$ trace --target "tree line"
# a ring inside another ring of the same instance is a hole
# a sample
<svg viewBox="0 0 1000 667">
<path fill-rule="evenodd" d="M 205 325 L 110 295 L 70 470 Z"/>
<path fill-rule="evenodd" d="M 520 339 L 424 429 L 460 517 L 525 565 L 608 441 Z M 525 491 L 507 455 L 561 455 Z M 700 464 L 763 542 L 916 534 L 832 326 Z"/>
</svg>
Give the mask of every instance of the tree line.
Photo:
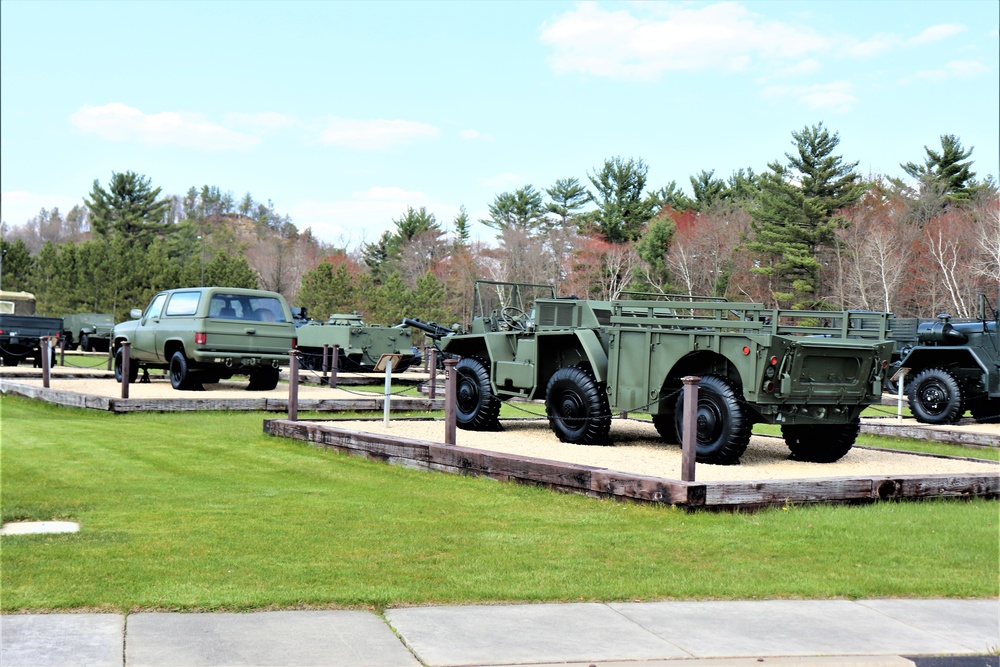
<svg viewBox="0 0 1000 667">
<path fill-rule="evenodd" d="M 64 215 L 44 209 L 26 225 L 2 229 L 0 283 L 4 289 L 22 289 L 36 293 L 39 312 L 56 315 L 85 311 L 112 312 L 119 321 L 161 289 L 206 284 L 259 287 L 283 293 L 290 303 L 307 307 L 313 318 L 357 310 L 371 323 L 394 324 L 409 316 L 446 324 L 469 321 L 471 285 L 477 279 L 553 284 L 558 294 L 609 300 L 630 293 L 721 296 L 780 308 L 889 310 L 901 316 L 973 315 L 978 291 L 995 296 L 1000 279 L 1000 199 L 994 178 L 977 179 L 969 149 L 955 135 L 942 135 L 940 147 L 924 147 L 923 160 L 899 165 L 910 181 L 886 175 L 863 175 L 837 152 L 840 136 L 820 124 L 792 132 L 792 149 L 761 173 L 741 168 L 725 179 L 707 170 L 690 176 L 690 196 L 674 181 L 656 190 L 648 184 L 648 164 L 640 158 L 610 157 L 580 180 L 566 177 L 541 190 L 530 184 L 495 196 L 482 223 L 495 232 L 495 243 L 470 242 L 471 221 L 465 207 L 446 225 L 424 208 L 408 208 L 379 239 L 352 250 L 323 243 L 248 193 L 241 200 L 212 186 L 193 187 L 183 196 L 163 196 L 147 177 L 130 172 L 114 173 L 106 189 L 96 179 L 84 205 Z"/>
</svg>

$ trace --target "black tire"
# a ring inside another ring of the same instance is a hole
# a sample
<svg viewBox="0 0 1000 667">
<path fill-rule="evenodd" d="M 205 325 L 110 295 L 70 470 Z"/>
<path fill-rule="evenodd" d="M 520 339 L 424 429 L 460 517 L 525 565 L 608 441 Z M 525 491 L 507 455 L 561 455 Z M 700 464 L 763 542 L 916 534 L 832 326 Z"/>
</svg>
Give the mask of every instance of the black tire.
<svg viewBox="0 0 1000 667">
<path fill-rule="evenodd" d="M 55 348 L 49 347 L 47 344 L 43 343 L 35 350 L 34 359 L 35 367 L 39 368 L 43 368 L 43 354 L 49 354 L 49 369 L 54 368 L 56 359 Z"/>
<path fill-rule="evenodd" d="M 557 370 L 549 380 L 546 390 L 546 412 L 552 429 L 561 441 L 570 443 L 586 445 L 610 445 L 609 433 L 611 422 L 611 413 L 608 399 L 602 383 L 598 383 L 591 373 L 583 368 L 574 366 Z"/>
<path fill-rule="evenodd" d="M 182 351 L 178 350 L 172 355 L 169 366 L 169 373 L 171 385 L 175 390 L 191 390 L 195 388 L 196 383 L 193 375 L 189 368 L 188 361 Z"/>
<path fill-rule="evenodd" d="M 85 351 L 92 351 L 90 340 L 88 334 L 84 333 L 80 335 L 80 341 L 79 346 L 80 350 Z"/>
<path fill-rule="evenodd" d="M 749 443 L 753 423 L 747 407 L 733 384 L 721 376 L 705 375 L 699 383 L 697 419 L 697 445 L 696 462 L 724 465 L 738 464 Z M 683 417 L 684 395 L 682 391 L 675 406 L 675 422 L 677 435 L 683 434 Z"/>
<path fill-rule="evenodd" d="M 961 418 L 964 411 L 960 385 L 951 374 L 941 368 L 929 368 L 919 373 L 909 386 L 908 395 L 910 409 L 917 421 L 924 423 L 940 425 L 957 423 Z"/>
<path fill-rule="evenodd" d="M 652 420 L 654 425 L 662 440 L 668 444 L 680 444 L 680 438 L 678 434 L 675 419 L 675 415 L 672 413 L 663 413 L 656 415 L 652 415 Z"/>
<path fill-rule="evenodd" d="M 456 381 L 456 418 L 457 426 L 465 430 L 482 431 L 500 431 L 499 414 L 501 402 L 493 392 L 487 367 L 484 361 L 476 357 L 464 357 L 455 365 Z"/>
<path fill-rule="evenodd" d="M 977 401 L 969 406 L 973 417 L 977 423 L 991 424 L 1000 423 L 1000 398 L 994 398 L 992 399 L 985 399 Z"/>
<path fill-rule="evenodd" d="M 115 354 L 114 365 L 114 374 L 117 382 L 121 384 L 123 377 L 123 347 L 119 347 Z M 139 369 L 139 363 L 130 358 L 129 369 L 129 384 L 135 383 L 138 377 Z"/>
<path fill-rule="evenodd" d="M 821 463 L 829 463 L 837 461 L 847 454 L 853 446 L 860 431 L 860 419 L 856 418 L 847 424 L 827 424 L 783 425 L 781 429 L 782 434 L 794 460 Z"/>
<path fill-rule="evenodd" d="M 2 358 L 3 366 L 8 367 L 15 367 L 19 365 L 20 359 L 12 355 L 3 355 Z"/>
<path fill-rule="evenodd" d="M 249 375 L 249 384 L 247 388 L 248 391 L 270 391 L 277 387 L 280 375 L 279 369 L 272 367 L 263 367 L 252 371 Z"/>
</svg>

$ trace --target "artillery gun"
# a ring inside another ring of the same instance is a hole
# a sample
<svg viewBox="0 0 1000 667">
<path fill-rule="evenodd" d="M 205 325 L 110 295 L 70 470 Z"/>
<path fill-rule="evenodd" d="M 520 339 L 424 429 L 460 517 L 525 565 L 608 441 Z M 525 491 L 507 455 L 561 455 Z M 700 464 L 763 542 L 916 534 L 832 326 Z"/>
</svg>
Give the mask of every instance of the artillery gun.
<svg viewBox="0 0 1000 667">
<path fill-rule="evenodd" d="M 736 303 L 714 298 L 652 297 L 602 301 L 555 297 L 552 286 L 480 281 L 474 287 L 474 318 L 468 331 L 442 338 L 442 350 L 462 357 L 457 366 L 457 426 L 470 430 L 499 430 L 500 403 L 511 398 L 543 399 L 551 428 L 562 441 L 588 445 L 608 445 L 613 412 L 648 412 L 663 441 L 678 444 L 682 426 L 682 377 L 700 376 L 697 412 L 697 460 L 702 463 L 737 464 L 748 445 L 755 422 L 778 424 L 794 459 L 819 462 L 837 461 L 852 448 L 860 428 L 860 412 L 881 398 L 882 384 L 893 346 L 885 337 L 888 313 L 820 312 L 770 309 L 755 303 Z"/>
<path fill-rule="evenodd" d="M 412 345 L 410 328 L 404 324 L 393 326 L 367 325 L 356 311 L 350 314 L 332 314 L 326 322 L 311 321 L 297 328 L 298 348 L 301 353 L 302 367 L 308 370 L 321 370 L 324 344 L 331 350 L 334 345 L 338 346 L 338 369 L 344 371 L 373 371 L 382 354 L 405 354 L 396 367 L 395 371 L 400 373 L 421 360 Z"/>
<path fill-rule="evenodd" d="M 985 294 L 979 295 L 979 319 L 958 321 L 943 313 L 937 320 L 918 322 L 904 319 L 899 327 L 894 321 L 890 336 L 894 336 L 893 331 L 905 331 L 911 321 L 916 325 L 916 341 L 905 346 L 890 368 L 890 374 L 902 368 L 908 369 L 905 389 L 913 416 L 922 423 L 942 425 L 957 423 L 968 410 L 979 423 L 1000 423 L 1000 313 L 989 302 Z"/>
</svg>

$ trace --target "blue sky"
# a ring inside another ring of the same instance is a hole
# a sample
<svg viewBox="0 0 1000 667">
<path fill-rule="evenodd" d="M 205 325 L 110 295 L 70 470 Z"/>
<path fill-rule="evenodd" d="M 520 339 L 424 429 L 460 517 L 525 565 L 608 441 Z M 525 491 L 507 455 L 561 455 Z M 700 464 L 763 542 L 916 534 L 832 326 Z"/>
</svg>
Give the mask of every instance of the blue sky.
<svg viewBox="0 0 1000 667">
<path fill-rule="evenodd" d="M 723 179 L 742 166 L 760 171 L 791 149 L 791 132 L 821 122 L 841 136 L 839 153 L 862 172 L 903 176 L 899 163 L 924 160 L 924 146 L 939 148 L 941 134 L 956 134 L 973 153 L 977 175 L 1000 174 L 1000 4 L 996 0 L 785 2 L 81 2 L 0 2 L 0 186 L 3 221 L 20 225 L 44 207 L 67 210 L 87 196 L 96 178 L 106 187 L 113 172 L 136 171 L 170 195 L 207 184 L 267 202 L 324 241 L 352 247 L 374 240 L 410 207 L 426 207 L 446 227 L 464 204 L 473 220 L 483 218 L 496 194 L 530 184 L 541 190 L 572 176 L 583 182 L 610 157 L 641 158 L 649 165 L 649 186 L 658 189 L 674 179 L 690 193 L 689 176 L 713 168 Z M 473 235 L 489 241 L 493 232 L 477 224 Z"/>
</svg>

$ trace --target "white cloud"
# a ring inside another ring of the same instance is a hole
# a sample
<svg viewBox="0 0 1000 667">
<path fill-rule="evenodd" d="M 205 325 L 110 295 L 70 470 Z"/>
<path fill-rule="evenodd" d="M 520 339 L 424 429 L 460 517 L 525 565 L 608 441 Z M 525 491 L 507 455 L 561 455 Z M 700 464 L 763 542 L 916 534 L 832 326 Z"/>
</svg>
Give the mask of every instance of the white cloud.
<svg viewBox="0 0 1000 667">
<path fill-rule="evenodd" d="M 601 76 L 643 79 L 653 79 L 666 71 L 695 71 L 709 69 L 732 71 L 745 69 L 757 58 L 785 60 L 800 60 L 812 54 L 828 51 L 833 47 L 833 41 L 810 28 L 762 19 L 738 3 L 724 2 L 693 8 L 689 5 L 672 6 L 660 16 L 639 18 L 626 9 L 611 11 L 601 9 L 594 3 L 584 3 L 543 25 L 540 40 L 554 48 L 549 62 L 556 73 L 576 72 Z"/>
<path fill-rule="evenodd" d="M 440 135 L 440 130 L 432 125 L 404 120 L 368 120 L 348 119 L 332 117 L 328 119 L 326 128 L 321 132 L 320 141 L 326 144 L 343 146 L 363 150 L 380 150 L 421 141 L 437 139 Z"/>
<path fill-rule="evenodd" d="M 491 135 L 482 133 L 474 129 L 469 129 L 459 131 L 459 136 L 466 141 L 493 141 L 493 137 Z"/>
<path fill-rule="evenodd" d="M 150 114 L 121 103 L 114 102 L 100 106 L 85 105 L 70 116 L 71 123 L 81 131 L 114 142 L 135 142 L 146 145 L 165 146 L 180 146 L 211 151 L 249 150 L 260 141 L 254 136 L 232 130 L 221 125 L 207 121 L 201 114 L 167 111 Z"/>
<path fill-rule="evenodd" d="M 272 130 L 295 125 L 297 120 L 294 117 L 274 112 L 260 112 L 256 113 L 231 113 L 226 116 L 234 125 L 239 125 L 250 129 L 263 131 L 268 130 Z"/>
<path fill-rule="evenodd" d="M 990 67 L 978 61 L 970 60 L 966 61 L 951 61 L 940 68 L 920 71 L 903 82 L 908 83 L 916 79 L 931 81 L 943 81 L 955 79 L 966 79 L 973 78 L 991 71 Z"/>
<path fill-rule="evenodd" d="M 805 86 L 769 86 L 762 91 L 763 96 L 777 100 L 792 99 L 800 104 L 810 108 L 840 113 L 850 111 L 857 102 L 853 86 L 850 82 L 840 81 L 826 84 L 820 84 Z"/>
<path fill-rule="evenodd" d="M 69 197 L 60 195 L 41 194 L 23 191 L 7 191 L 0 194 L 0 220 L 12 226 L 22 225 L 38 215 L 42 208 L 51 210 L 57 207 L 64 216 L 76 205 L 83 205 L 83 199 Z"/>
<path fill-rule="evenodd" d="M 878 34 L 864 41 L 848 41 L 846 52 L 850 57 L 864 58 L 868 58 L 876 56 L 886 52 L 898 46 L 901 40 L 898 36 L 894 35 Z"/>
<path fill-rule="evenodd" d="M 919 34 L 907 40 L 907 44 L 916 45 L 929 43 L 941 40 L 963 32 L 967 29 L 966 26 L 959 24 L 940 24 L 929 27 Z"/>
</svg>

